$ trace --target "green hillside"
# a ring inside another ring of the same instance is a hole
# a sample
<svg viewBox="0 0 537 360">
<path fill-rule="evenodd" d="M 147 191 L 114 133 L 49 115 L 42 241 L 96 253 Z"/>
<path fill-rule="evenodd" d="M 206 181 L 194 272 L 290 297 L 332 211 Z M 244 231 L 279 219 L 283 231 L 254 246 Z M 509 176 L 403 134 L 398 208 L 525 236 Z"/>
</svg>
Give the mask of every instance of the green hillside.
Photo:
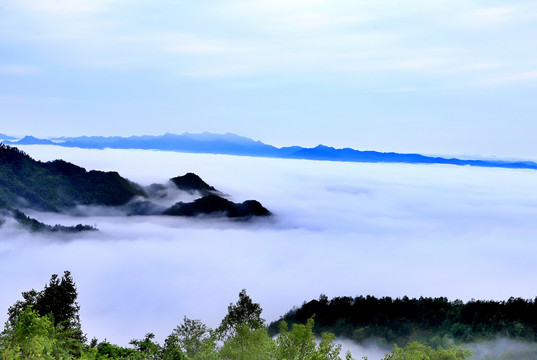
<svg viewBox="0 0 537 360">
<path fill-rule="evenodd" d="M 200 177 L 192 173 L 172 178 L 171 182 L 177 189 L 193 194 L 199 194 L 200 198 L 188 203 L 179 202 L 168 208 L 161 208 L 157 203 L 166 193 L 166 185 L 154 184 L 145 188 L 120 176 L 117 172 L 90 171 L 63 160 L 56 160 L 49 162 L 36 161 L 19 149 L 2 144 L 0 144 L 0 225 L 4 224 L 6 216 L 10 216 L 27 228 L 33 231 L 75 231 L 94 230 L 92 226 L 78 225 L 76 227 L 52 226 L 44 224 L 27 216 L 22 210 L 27 209 L 52 212 L 63 212 L 80 205 L 96 205 L 117 207 L 124 210 L 126 215 L 148 215 L 193 216 L 208 214 L 233 218 L 250 218 L 254 216 L 267 216 L 271 213 L 256 200 L 248 200 L 238 204 L 226 199 L 213 187 L 204 182 Z"/>
<path fill-rule="evenodd" d="M 145 195 L 141 187 L 123 178 L 116 172 L 87 171 L 83 168 L 61 160 L 43 163 L 33 159 L 19 149 L 0 144 L 0 202 L 15 207 L 22 207 L 55 212 L 78 205 L 106 205 L 115 206 L 125 204 L 135 196 Z"/>
</svg>

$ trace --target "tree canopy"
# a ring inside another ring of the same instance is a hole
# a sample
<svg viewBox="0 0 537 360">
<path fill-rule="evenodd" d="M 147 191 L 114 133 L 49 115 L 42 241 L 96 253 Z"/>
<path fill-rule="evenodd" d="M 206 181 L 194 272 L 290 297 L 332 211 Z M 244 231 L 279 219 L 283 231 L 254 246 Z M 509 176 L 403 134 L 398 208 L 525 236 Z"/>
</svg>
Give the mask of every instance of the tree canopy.
<svg viewBox="0 0 537 360">
<path fill-rule="evenodd" d="M 360 343 L 372 338 L 382 339 L 384 343 L 404 345 L 413 341 L 417 341 L 434 346 L 447 344 L 452 341 L 467 342 L 494 338 L 498 336 L 533 341 L 537 341 L 537 302 L 533 300 L 526 300 L 519 298 L 511 298 L 506 301 L 494 301 L 472 300 L 465 303 L 459 300 L 451 301 L 444 297 L 435 298 L 421 297 L 416 299 L 406 297 L 394 299 L 389 297 L 377 298 L 373 296 L 345 297 L 336 297 L 330 300 L 322 294 L 319 299 L 306 302 L 300 307 L 290 311 L 279 320 L 269 325 L 269 333 L 273 336 L 278 333 L 281 319 L 289 323 L 305 324 L 310 318 L 315 317 L 314 333 L 319 335 L 323 332 L 331 332 L 340 337 L 348 338 Z"/>
<path fill-rule="evenodd" d="M 314 319 L 309 317 L 303 324 L 293 322 L 290 327 L 284 320 L 279 323 L 279 336 L 271 337 L 261 315 L 263 309 L 242 290 L 236 303 L 230 303 L 227 313 L 218 328 L 212 330 L 200 321 L 184 317 L 183 322 L 175 328 L 162 345 L 157 342 L 153 333 L 147 333 L 143 338 L 131 340 L 129 347 L 115 345 L 105 340 L 92 339 L 88 344 L 81 330 L 76 286 L 70 272 L 66 270 L 62 277 L 53 275 L 42 291 L 31 290 L 23 293 L 23 300 L 18 301 L 8 310 L 9 318 L 0 337 L 0 358 L 4 360 L 20 360 L 25 359 L 68 360 L 77 359 L 90 360 L 113 359 L 136 360 L 320 360 L 342 360 L 341 345 L 336 344 L 334 333 L 324 332 L 316 336 Z M 392 352 L 386 355 L 383 360 L 468 360 L 472 352 L 456 347 L 432 347 L 413 342 L 401 347 L 395 346 Z M 328 305 L 332 302 L 323 296 L 319 302 Z M 351 354 L 347 353 L 343 358 L 352 360 Z"/>
<path fill-rule="evenodd" d="M 24 300 L 18 301 L 12 306 L 8 310 L 9 319 L 8 323 L 11 327 L 17 322 L 20 315 L 23 311 L 30 307 L 34 310 L 41 316 L 49 316 L 55 327 L 61 326 L 62 328 L 70 330 L 77 339 L 84 340 L 84 337 L 81 328 L 79 312 L 80 308 L 77 302 L 78 293 L 72 276 L 69 271 L 65 271 L 61 279 L 57 274 L 53 274 L 49 282 L 42 291 L 31 290 L 22 294 Z"/>
</svg>

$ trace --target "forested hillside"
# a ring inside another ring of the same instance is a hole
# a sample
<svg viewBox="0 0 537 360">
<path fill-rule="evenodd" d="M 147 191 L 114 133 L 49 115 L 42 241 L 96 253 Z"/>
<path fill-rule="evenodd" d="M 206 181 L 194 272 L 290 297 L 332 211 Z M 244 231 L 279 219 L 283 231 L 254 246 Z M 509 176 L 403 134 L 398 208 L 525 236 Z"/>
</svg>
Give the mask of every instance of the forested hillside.
<svg viewBox="0 0 537 360">
<path fill-rule="evenodd" d="M 333 334 L 323 333 L 317 341 L 313 333 L 314 319 L 309 319 L 304 325 L 294 324 L 289 329 L 284 321 L 280 325 L 280 336 L 272 339 L 268 333 L 260 304 L 253 302 L 244 289 L 240 292 L 238 302 L 229 304 L 227 313 L 216 329 L 210 329 L 200 320 L 194 320 L 184 317 L 183 322 L 177 326 L 165 340 L 163 344 L 158 344 L 153 333 L 148 333 L 141 339 L 132 339 L 128 347 L 118 346 L 106 340 L 100 341 L 95 338 L 88 342 L 82 330 L 79 314 L 80 307 L 77 301 L 78 293 L 71 272 L 65 271 L 63 276 L 53 275 L 42 291 L 32 290 L 22 293 L 23 300 L 19 300 L 8 309 L 9 318 L 0 337 L 0 356 L 3 360 L 34 359 L 70 359 L 181 360 L 258 360 L 331 360 L 352 359 L 350 352 L 341 355 L 341 346 L 335 343 Z M 417 343 L 412 343 L 402 348 L 394 347 L 393 354 L 386 354 L 383 360 L 464 360 L 469 358 L 471 351 L 455 347 L 434 349 Z"/>
<path fill-rule="evenodd" d="M 436 298 L 421 297 L 417 299 L 405 297 L 395 299 L 388 297 L 377 298 L 372 296 L 346 297 L 336 297 L 330 300 L 322 294 L 318 300 L 312 300 L 289 312 L 280 319 L 289 323 L 305 324 L 312 317 L 316 320 L 314 330 L 317 335 L 327 330 L 337 336 L 351 339 L 359 343 L 371 338 L 381 339 L 386 343 L 404 344 L 416 340 L 431 345 L 440 345 L 449 343 L 454 340 L 458 342 L 468 342 L 499 337 L 537 341 L 537 301 L 511 297 L 508 301 L 495 301 L 473 300 L 465 303 L 459 300 L 451 301 L 444 297 Z M 270 324 L 269 332 L 272 336 L 278 333 L 279 321 Z"/>
<path fill-rule="evenodd" d="M 23 152 L 15 148 L 0 144 L 0 199 L 5 203 L 20 207 L 29 207 L 39 210 L 59 212 L 63 209 L 79 205 L 89 205 L 93 204 L 115 206 L 125 204 L 135 196 L 144 195 L 141 187 L 123 178 L 116 172 L 88 171 L 83 168 L 61 160 L 43 163 L 35 160 Z"/>
<path fill-rule="evenodd" d="M 179 201 L 170 207 L 164 207 L 156 203 L 169 195 L 167 191 L 168 185 L 156 184 L 144 187 L 120 176 L 117 172 L 89 171 L 81 167 L 62 160 L 47 162 L 37 161 L 18 149 L 0 143 L 0 226 L 4 221 L 6 216 L 10 215 L 21 224 L 33 231 L 73 231 L 94 230 L 90 226 L 80 225 L 75 227 L 53 226 L 44 224 L 27 216 L 22 210 L 31 209 L 40 211 L 63 212 L 81 205 L 94 205 L 115 207 L 123 211 L 125 215 L 157 215 L 190 216 L 204 215 L 225 216 L 232 218 L 249 218 L 253 216 L 267 216 L 271 213 L 256 200 L 248 200 L 241 203 L 236 203 L 224 198 L 224 195 L 206 183 L 196 174 L 190 173 L 170 179 L 170 183 L 178 190 L 199 195 L 198 199 L 187 203 Z"/>
</svg>

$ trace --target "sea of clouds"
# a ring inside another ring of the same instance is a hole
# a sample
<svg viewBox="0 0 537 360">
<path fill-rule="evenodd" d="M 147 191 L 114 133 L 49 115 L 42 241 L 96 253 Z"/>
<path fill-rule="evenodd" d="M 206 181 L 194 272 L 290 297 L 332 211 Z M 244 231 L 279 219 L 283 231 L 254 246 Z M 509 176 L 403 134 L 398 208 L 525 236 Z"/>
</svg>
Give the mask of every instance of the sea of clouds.
<svg viewBox="0 0 537 360">
<path fill-rule="evenodd" d="M 52 274 L 70 270 L 77 284 L 83 329 L 88 335 L 123 345 L 152 331 L 162 341 L 185 316 L 200 319 L 214 328 L 226 313 L 228 304 L 237 300 L 237 294 L 243 289 L 264 308 L 263 317 L 273 322 L 293 307 L 325 294 L 329 297 L 367 295 L 400 297 L 445 296 L 451 300 L 490 299 L 502 300 L 511 297 L 535 298 L 537 286 L 537 235 L 537 171 L 443 165 L 377 164 L 274 159 L 137 150 L 97 150 L 71 149 L 52 146 L 25 146 L 20 148 L 36 159 L 46 161 L 61 158 L 89 169 L 118 171 L 121 175 L 142 185 L 165 182 L 170 178 L 192 171 L 236 202 L 257 199 L 275 215 L 271 218 L 245 222 L 222 219 L 190 219 L 164 216 L 126 217 L 101 209 L 83 209 L 88 216 L 28 212 L 45 223 L 69 225 L 81 223 L 97 226 L 101 232 L 62 236 L 29 234 L 10 222 L 0 229 L 0 268 L 2 292 L 0 299 L 0 321 L 5 321 L 7 308 L 20 298 L 20 293 L 33 288 L 42 289 Z"/>
</svg>

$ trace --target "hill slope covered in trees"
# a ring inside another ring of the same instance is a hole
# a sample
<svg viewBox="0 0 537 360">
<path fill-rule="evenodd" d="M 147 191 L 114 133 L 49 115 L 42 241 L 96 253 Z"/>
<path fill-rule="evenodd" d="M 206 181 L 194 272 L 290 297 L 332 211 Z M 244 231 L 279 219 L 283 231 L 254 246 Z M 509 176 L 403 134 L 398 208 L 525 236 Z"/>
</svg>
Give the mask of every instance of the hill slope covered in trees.
<svg viewBox="0 0 537 360">
<path fill-rule="evenodd" d="M 336 297 L 330 300 L 322 294 L 318 300 L 312 300 L 290 311 L 279 320 L 291 323 L 305 324 L 309 318 L 315 317 L 315 332 L 319 334 L 327 330 L 339 337 L 348 338 L 360 343 L 372 338 L 382 339 L 386 343 L 404 344 L 416 340 L 431 345 L 442 345 L 453 341 L 468 342 L 499 337 L 527 340 L 533 342 L 537 341 L 537 301 L 512 298 L 506 301 L 493 301 L 473 300 L 465 303 L 459 300 L 451 301 L 444 297 L 436 298 L 422 297 L 418 299 L 405 297 L 394 299 L 387 297 L 377 298 L 372 296 L 346 297 Z M 270 324 L 269 332 L 272 336 L 278 333 L 279 321 Z"/>
<path fill-rule="evenodd" d="M 179 216 L 214 215 L 245 218 L 271 215 L 258 201 L 250 200 L 240 203 L 235 203 L 224 198 L 223 195 L 196 175 L 191 173 L 171 179 L 170 184 L 154 184 L 148 187 L 141 186 L 122 177 L 116 172 L 90 171 L 62 160 L 47 162 L 37 161 L 16 148 L 0 144 L 0 219 L 10 216 L 22 224 L 33 230 L 58 231 L 65 230 L 89 230 L 94 228 L 82 226 L 68 228 L 59 226 L 50 227 L 26 216 L 21 210 L 30 209 L 39 211 L 64 212 L 82 205 L 112 206 L 124 210 L 126 215 L 152 215 L 157 214 Z M 169 207 L 159 205 L 157 201 L 170 196 L 167 190 L 170 185 L 178 190 L 199 195 L 199 199 L 185 203 L 180 201 Z"/>
</svg>

